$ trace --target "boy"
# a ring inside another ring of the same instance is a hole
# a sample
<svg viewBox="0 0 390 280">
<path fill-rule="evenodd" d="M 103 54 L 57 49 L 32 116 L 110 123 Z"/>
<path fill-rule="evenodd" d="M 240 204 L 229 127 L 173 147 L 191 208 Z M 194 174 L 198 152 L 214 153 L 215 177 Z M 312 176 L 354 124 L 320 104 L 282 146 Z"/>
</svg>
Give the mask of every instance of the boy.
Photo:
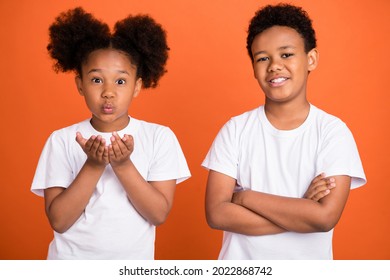
<svg viewBox="0 0 390 280">
<path fill-rule="evenodd" d="M 309 103 L 306 96 L 307 80 L 310 72 L 314 70 L 319 62 L 315 34 L 309 16 L 301 8 L 285 4 L 269 5 L 258 11 L 250 23 L 247 40 L 247 49 L 253 64 L 254 74 L 265 95 L 265 105 L 233 118 L 225 124 L 214 141 L 202 165 L 209 170 L 206 195 L 206 214 L 209 225 L 213 228 L 224 230 L 223 245 L 218 259 L 332 259 L 332 241 L 333 229 L 341 215 L 351 188 L 355 188 L 365 184 L 366 180 L 356 145 L 351 132 L 341 120 L 324 112 Z"/>
</svg>

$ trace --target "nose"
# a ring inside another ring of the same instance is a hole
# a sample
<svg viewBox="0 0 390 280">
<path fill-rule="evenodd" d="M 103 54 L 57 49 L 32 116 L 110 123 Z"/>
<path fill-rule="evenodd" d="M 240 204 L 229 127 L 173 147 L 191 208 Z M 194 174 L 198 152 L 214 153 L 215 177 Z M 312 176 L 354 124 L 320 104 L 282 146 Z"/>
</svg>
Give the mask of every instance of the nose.
<svg viewBox="0 0 390 280">
<path fill-rule="evenodd" d="M 102 98 L 109 99 L 113 98 L 115 95 L 115 90 L 114 85 L 111 85 L 106 83 L 103 89 L 102 94 Z"/>
<path fill-rule="evenodd" d="M 280 59 L 276 59 L 272 58 L 271 60 L 270 58 L 270 62 L 268 68 L 268 72 L 273 72 L 278 71 L 282 69 L 283 69 L 284 66 L 281 60 Z"/>
</svg>

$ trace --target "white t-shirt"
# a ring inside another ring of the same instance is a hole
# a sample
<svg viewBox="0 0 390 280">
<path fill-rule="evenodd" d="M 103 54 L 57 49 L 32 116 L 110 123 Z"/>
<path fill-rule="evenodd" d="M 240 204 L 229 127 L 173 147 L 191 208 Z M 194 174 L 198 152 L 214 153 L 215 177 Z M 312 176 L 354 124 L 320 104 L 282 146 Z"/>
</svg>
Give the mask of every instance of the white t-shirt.
<svg viewBox="0 0 390 280">
<path fill-rule="evenodd" d="M 351 188 L 355 188 L 365 184 L 366 180 L 357 148 L 351 132 L 341 120 L 311 105 L 309 115 L 303 124 L 294 130 L 277 130 L 267 119 L 263 106 L 233 118 L 222 128 L 213 143 L 202 165 L 208 169 L 217 171 L 238 180 L 236 190 L 246 189 L 283 196 L 302 198 L 314 177 L 323 172 L 328 176 L 347 175 L 351 177 Z M 219 258 L 224 259 L 332 259 L 332 240 L 333 230 L 328 232 L 310 233 L 303 233 L 288 232 L 279 234 L 260 236 L 249 236 L 228 232 L 224 232 L 223 244 Z"/>
<path fill-rule="evenodd" d="M 78 220 L 64 234 L 54 232 L 54 239 L 49 246 L 48 259 L 154 259 L 155 227 L 143 218 L 130 203 L 122 186 L 113 171 L 111 165 L 107 165 L 85 210 Z M 128 126 L 118 133 L 121 138 L 125 134 L 133 135 L 134 141 L 134 150 L 130 157 L 139 172 L 146 181 L 158 181 L 176 179 L 178 184 L 191 176 L 183 153 L 175 135 L 169 128 L 131 118 Z M 76 132 L 80 132 L 86 140 L 93 135 L 102 135 L 109 144 L 112 133 L 102 133 L 95 130 L 90 123 L 90 119 L 54 132 L 47 141 L 41 155 L 32 184 L 31 190 L 38 195 L 43 196 L 43 190 L 50 187 L 57 186 L 66 188 L 71 184 L 82 167 L 87 157 L 82 149 L 75 139 Z"/>
</svg>

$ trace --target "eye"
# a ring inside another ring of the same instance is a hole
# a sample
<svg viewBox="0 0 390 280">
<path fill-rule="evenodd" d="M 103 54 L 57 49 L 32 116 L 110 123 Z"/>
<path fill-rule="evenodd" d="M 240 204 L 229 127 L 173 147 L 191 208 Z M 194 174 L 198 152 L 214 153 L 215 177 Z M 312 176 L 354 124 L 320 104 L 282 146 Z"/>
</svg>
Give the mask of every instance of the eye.
<svg viewBox="0 0 390 280">
<path fill-rule="evenodd" d="M 91 79 L 92 83 L 102 83 L 102 80 L 99 78 L 93 78 Z"/>
<path fill-rule="evenodd" d="M 270 59 L 267 57 L 261 57 L 256 60 L 258 62 L 262 62 L 267 61 Z"/>
<path fill-rule="evenodd" d="M 286 54 L 282 54 L 282 58 L 287 58 L 292 56 L 295 54 L 289 53 L 284 53 Z"/>
<path fill-rule="evenodd" d="M 120 79 L 116 81 L 117 84 L 122 85 L 126 84 L 126 80 L 122 79 Z"/>
</svg>

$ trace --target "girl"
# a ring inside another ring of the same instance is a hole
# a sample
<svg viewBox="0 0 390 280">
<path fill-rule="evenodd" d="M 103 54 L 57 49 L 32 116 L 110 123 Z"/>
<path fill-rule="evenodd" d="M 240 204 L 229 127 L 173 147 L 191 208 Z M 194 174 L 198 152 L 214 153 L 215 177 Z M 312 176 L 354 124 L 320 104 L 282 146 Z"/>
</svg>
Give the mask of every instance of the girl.
<svg viewBox="0 0 390 280">
<path fill-rule="evenodd" d="M 41 155 L 31 189 L 35 193 L 44 197 L 46 214 L 54 231 L 54 239 L 49 246 L 48 259 L 154 259 L 155 226 L 164 223 L 171 208 L 176 184 L 190 177 L 190 173 L 186 161 L 176 137 L 169 128 L 135 119 L 128 115 L 128 109 L 133 98 L 137 96 L 142 88 L 156 87 L 161 76 L 166 72 L 165 67 L 168 55 L 165 30 L 149 16 L 130 16 L 116 23 L 112 34 L 108 26 L 80 8 L 61 13 L 50 27 L 49 53 L 55 61 L 55 70 L 63 72 L 74 71 L 77 88 L 92 114 L 90 119 L 56 131 L 49 137 Z"/>
</svg>

